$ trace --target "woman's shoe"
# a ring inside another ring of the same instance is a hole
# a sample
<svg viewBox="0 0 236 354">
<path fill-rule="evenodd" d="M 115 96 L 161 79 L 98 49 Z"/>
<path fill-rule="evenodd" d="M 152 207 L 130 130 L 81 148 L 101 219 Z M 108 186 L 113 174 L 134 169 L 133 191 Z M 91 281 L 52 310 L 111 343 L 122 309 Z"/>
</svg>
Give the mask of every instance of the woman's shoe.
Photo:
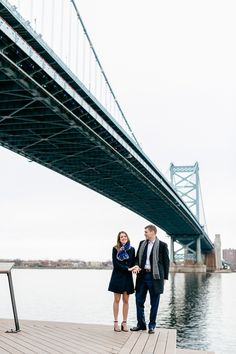
<svg viewBox="0 0 236 354">
<path fill-rule="evenodd" d="M 128 332 L 128 330 L 126 321 L 122 321 L 121 326 L 121 330 L 125 332 Z"/>
<path fill-rule="evenodd" d="M 114 321 L 114 331 L 119 332 L 121 332 L 121 330 L 118 325 L 118 321 Z"/>
</svg>

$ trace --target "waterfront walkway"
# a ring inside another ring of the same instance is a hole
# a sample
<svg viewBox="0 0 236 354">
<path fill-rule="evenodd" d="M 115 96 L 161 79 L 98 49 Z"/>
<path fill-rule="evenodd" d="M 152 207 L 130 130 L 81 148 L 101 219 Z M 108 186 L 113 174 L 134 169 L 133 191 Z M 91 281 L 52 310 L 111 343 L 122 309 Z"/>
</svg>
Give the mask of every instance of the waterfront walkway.
<svg viewBox="0 0 236 354">
<path fill-rule="evenodd" d="M 141 353 L 150 354 L 154 353 L 163 354 L 215 354 L 211 352 L 176 349 L 176 331 L 173 329 L 156 329 L 155 335 L 150 335 L 146 332 L 122 332 L 118 333 L 113 331 L 111 326 L 57 322 L 33 321 L 28 321 L 24 320 L 20 321 L 21 332 L 15 333 L 4 333 L 12 328 L 15 323 L 11 320 L 0 320 L 0 353 L 22 354 L 31 354 L 35 353 L 40 354 L 98 354 L 119 354 L 137 354 Z"/>
</svg>

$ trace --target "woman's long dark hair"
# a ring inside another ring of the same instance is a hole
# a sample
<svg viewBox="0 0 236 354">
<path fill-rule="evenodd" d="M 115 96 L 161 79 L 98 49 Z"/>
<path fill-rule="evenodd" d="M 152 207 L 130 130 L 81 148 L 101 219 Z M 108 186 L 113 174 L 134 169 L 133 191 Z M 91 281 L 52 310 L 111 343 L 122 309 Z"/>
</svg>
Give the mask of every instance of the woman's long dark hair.
<svg viewBox="0 0 236 354">
<path fill-rule="evenodd" d="M 117 236 L 117 242 L 115 246 L 114 246 L 118 251 L 122 246 L 122 244 L 120 240 L 120 236 L 123 232 L 127 237 L 127 242 L 131 242 L 130 241 L 128 234 L 124 231 L 120 231 Z"/>
</svg>

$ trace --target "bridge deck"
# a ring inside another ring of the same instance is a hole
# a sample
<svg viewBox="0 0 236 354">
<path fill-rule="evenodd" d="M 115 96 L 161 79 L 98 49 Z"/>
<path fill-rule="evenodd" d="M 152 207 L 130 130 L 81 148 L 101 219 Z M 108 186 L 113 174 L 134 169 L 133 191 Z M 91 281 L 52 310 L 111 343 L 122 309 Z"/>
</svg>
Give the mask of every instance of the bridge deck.
<svg viewBox="0 0 236 354">
<path fill-rule="evenodd" d="M 150 335 L 146 332 L 124 332 L 118 333 L 113 331 L 111 327 L 112 326 L 55 322 L 31 321 L 20 321 L 21 331 L 17 333 L 5 333 L 5 331 L 11 329 L 13 325 L 13 320 L 0 320 L 0 353 L 23 354 L 30 354 L 34 353 L 43 354 L 67 354 L 72 353 L 77 354 L 82 353 L 93 354 L 97 353 L 104 354 L 108 353 L 133 354 L 144 353 L 148 354 L 152 353 L 165 354 L 211 354 L 203 351 L 196 351 L 176 350 L 176 331 L 172 329 L 157 329 L 155 335 Z"/>
<path fill-rule="evenodd" d="M 0 0 L 0 145 L 67 177 L 107 197 L 152 222 L 174 237 L 183 245 L 188 244 L 192 251 L 196 249 L 196 239 L 201 235 L 201 248 L 204 253 L 211 251 L 214 246 L 198 221 L 167 180 L 143 151 L 84 86 L 80 81 L 53 52 L 20 16 L 15 9 L 5 0 Z"/>
</svg>

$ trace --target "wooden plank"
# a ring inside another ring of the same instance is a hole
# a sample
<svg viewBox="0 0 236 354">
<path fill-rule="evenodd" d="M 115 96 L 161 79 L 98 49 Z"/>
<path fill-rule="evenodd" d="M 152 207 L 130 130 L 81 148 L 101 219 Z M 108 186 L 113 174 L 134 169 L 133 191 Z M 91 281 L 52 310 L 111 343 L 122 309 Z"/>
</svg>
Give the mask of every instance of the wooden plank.
<svg viewBox="0 0 236 354">
<path fill-rule="evenodd" d="M 127 341 L 127 337 L 130 336 L 131 332 L 114 332 L 112 327 L 111 326 L 107 326 L 93 325 L 94 326 L 86 325 L 88 326 L 81 325 L 77 325 L 77 327 L 73 326 L 63 326 L 55 324 L 54 325 L 54 330 L 55 328 L 59 329 L 65 333 L 78 335 L 76 334 L 80 333 L 82 336 L 82 334 L 89 339 L 92 337 L 95 341 L 95 339 L 102 343 L 103 342 L 106 346 L 108 339 L 110 343 L 111 343 L 115 346 L 116 345 L 121 345 L 119 344 L 124 343 Z"/>
<path fill-rule="evenodd" d="M 114 332 L 112 326 L 99 325 L 93 324 L 83 324 L 42 321 L 20 321 L 21 332 L 13 334 L 5 334 L 6 330 L 12 328 L 13 320 L 0 320 L 0 354 L 37 354 L 119 354 L 176 354 L 215 354 L 212 352 L 191 350 L 191 349 L 175 349 L 176 331 L 172 329 L 157 328 L 155 333 L 150 335 L 146 332 Z"/>
<path fill-rule="evenodd" d="M 147 354 L 154 353 L 154 352 L 156 345 L 157 342 L 160 334 L 160 329 L 156 329 L 155 334 L 149 335 L 148 341 L 147 341 L 145 346 L 143 350 L 143 354 Z"/>
<path fill-rule="evenodd" d="M 40 328 L 40 334 L 46 337 L 50 336 L 64 339 L 71 343 L 82 344 L 82 342 L 84 346 L 89 346 L 91 354 L 91 345 L 93 344 L 94 348 L 96 347 L 98 353 L 102 351 L 104 353 L 110 353 L 114 352 L 117 353 L 127 338 L 124 338 L 130 335 L 130 331 L 129 333 L 122 332 L 118 333 L 114 332 L 110 326 L 106 326 L 106 332 L 105 336 L 98 325 L 93 327 L 97 329 L 97 336 L 95 339 L 94 330 L 91 331 L 91 326 L 86 326 L 87 333 L 85 329 L 81 330 L 81 326 L 70 326 L 68 327 L 66 323 L 64 326 L 60 325 L 54 324 L 55 329 L 50 326 Z M 113 341 L 114 338 L 118 338 L 116 342 Z M 99 328 L 100 330 L 100 337 L 99 334 Z M 102 326 L 102 330 L 105 328 Z"/>
<path fill-rule="evenodd" d="M 176 354 L 176 330 L 172 329 L 168 329 L 168 332 L 166 345 L 165 354 Z"/>
<path fill-rule="evenodd" d="M 14 346 L 10 345 L 9 345 L 6 343 L 2 341 L 0 343 L 0 353 L 4 353 L 17 354 L 22 354 L 20 353 L 24 354 L 24 352 L 17 350 Z"/>
<path fill-rule="evenodd" d="M 132 350 L 135 345 L 135 344 L 141 335 L 141 332 L 132 332 L 132 333 L 128 339 L 125 344 L 119 352 L 119 354 L 130 354 Z"/>
<path fill-rule="evenodd" d="M 63 342 L 63 338 L 61 342 L 60 337 L 56 339 L 55 336 L 50 335 L 49 331 L 49 336 L 44 334 L 40 335 L 40 330 L 37 328 L 33 329 L 35 330 L 26 331 L 24 326 L 22 326 L 22 330 L 18 335 L 19 337 L 25 341 L 31 341 L 32 345 L 36 346 L 35 347 L 35 348 L 40 347 L 43 351 L 47 353 L 54 354 L 57 352 L 63 354 L 65 353 L 66 348 L 68 352 L 76 354 L 77 352 L 77 345 L 74 349 L 72 348 L 68 349 L 68 341 Z"/>
<path fill-rule="evenodd" d="M 76 335 L 72 333 L 72 335 L 64 335 L 63 330 L 64 326 L 61 326 L 59 330 L 50 326 L 45 327 L 45 326 L 40 327 L 40 323 L 37 323 L 37 325 L 32 326 L 32 328 L 24 326 L 22 323 L 22 331 L 18 333 L 13 335 L 17 336 L 22 339 L 28 338 L 30 342 L 31 338 L 36 348 L 38 343 L 44 353 L 74 353 L 78 354 L 78 346 L 81 353 L 87 353 L 91 354 L 92 347 L 94 352 L 99 353 L 117 353 L 123 344 L 121 343 L 119 347 L 114 349 L 113 344 L 107 345 L 107 348 L 104 348 L 104 343 L 97 344 L 92 337 L 93 333 L 90 334 L 90 338 L 83 338 L 80 333 Z M 23 353 L 25 352 L 23 349 Z"/>
<path fill-rule="evenodd" d="M 114 351 L 113 346 L 108 344 L 105 346 L 97 341 L 92 337 L 92 332 L 89 338 L 86 338 L 78 332 L 77 334 L 65 334 L 62 328 L 60 330 L 51 328 L 45 329 L 47 328 L 40 328 L 40 334 L 47 338 L 51 341 L 56 339 L 56 347 L 62 348 L 62 353 L 64 354 L 66 349 L 69 352 L 77 354 L 78 352 L 78 345 L 85 353 L 89 349 L 91 354 L 91 348 L 94 348 L 94 352 L 99 353 L 97 354 L 111 353 Z"/>
<path fill-rule="evenodd" d="M 154 349 L 154 354 L 165 354 L 166 343 L 167 339 L 168 330 L 164 329 L 161 329 L 160 333 L 158 337 L 158 340 L 156 344 L 155 351 Z"/>
<path fill-rule="evenodd" d="M 142 353 L 147 341 L 149 336 L 151 336 L 146 332 L 142 332 L 140 336 L 136 342 L 131 352 L 131 354 L 140 354 Z"/>
<path fill-rule="evenodd" d="M 35 350 L 37 353 L 42 350 L 42 351 L 46 353 L 53 354 L 57 353 L 64 354 L 66 349 L 68 353 L 75 354 L 77 354 L 77 348 L 71 348 L 67 341 L 63 344 L 62 342 L 58 340 L 54 340 L 54 338 L 50 338 L 50 339 L 44 336 L 40 336 L 37 332 L 31 333 L 33 334 L 25 333 L 23 330 L 20 335 L 21 339 L 35 347 Z"/>
<path fill-rule="evenodd" d="M 26 347 L 23 342 L 23 345 L 17 341 L 12 336 L 14 336 L 17 334 L 7 334 L 10 335 L 10 337 L 6 338 L 8 337 L 1 336 L 0 340 L 0 344 L 4 349 L 6 345 L 7 348 L 12 348 L 12 351 L 9 353 L 18 353 L 29 354 L 36 353 L 34 349 L 33 351 L 32 348 Z M 43 354 L 43 352 L 40 353 Z"/>
<path fill-rule="evenodd" d="M 83 346 L 91 348 L 92 344 L 97 353 L 110 353 L 119 351 L 121 345 L 117 347 L 117 343 L 113 344 L 109 339 L 110 338 L 106 339 L 106 342 L 100 340 L 100 338 L 94 338 L 94 332 L 90 331 L 84 334 L 79 329 L 75 332 L 71 332 L 70 329 L 66 329 L 62 327 L 52 328 L 46 329 L 47 328 L 41 328 L 40 332 L 47 337 L 57 338 L 60 343 L 69 343 L 71 348 L 78 349 L 78 344 L 83 344 Z M 48 330 L 50 329 L 50 333 Z"/>
<path fill-rule="evenodd" d="M 106 346 L 107 345 L 107 341 L 114 346 L 119 345 L 126 342 L 128 336 L 129 337 L 131 333 L 132 332 L 115 332 L 110 326 L 109 331 L 103 332 L 101 328 L 100 330 L 97 326 L 96 330 L 92 330 L 91 328 L 87 329 L 79 328 L 79 332 L 89 339 L 92 337 L 95 341 L 99 340 L 99 342 Z M 78 333 L 78 329 L 72 328 L 73 329 L 63 328 L 64 333 L 69 332 L 74 334 Z"/>
<path fill-rule="evenodd" d="M 53 348 L 53 345 L 42 339 L 38 340 L 34 332 L 32 335 L 28 335 L 23 332 L 17 333 L 17 337 L 13 334 L 15 337 L 10 338 L 11 342 L 15 345 L 17 349 L 21 350 L 25 353 L 26 353 L 28 349 L 29 353 L 36 353 L 41 354 L 45 353 L 50 354 L 55 354 L 55 349 L 56 349 L 58 353 L 64 354 L 64 351 L 62 347 L 61 349 L 59 344 L 58 346 L 58 342 Z M 72 351 L 70 352 L 76 354 L 76 351 Z"/>
</svg>

